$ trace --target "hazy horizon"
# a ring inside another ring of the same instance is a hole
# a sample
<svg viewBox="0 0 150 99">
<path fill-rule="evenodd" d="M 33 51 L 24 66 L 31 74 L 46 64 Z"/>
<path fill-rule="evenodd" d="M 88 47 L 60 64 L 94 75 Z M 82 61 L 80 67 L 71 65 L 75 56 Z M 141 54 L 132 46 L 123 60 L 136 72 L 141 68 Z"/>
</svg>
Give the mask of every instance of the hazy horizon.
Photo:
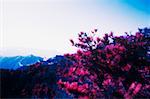
<svg viewBox="0 0 150 99">
<path fill-rule="evenodd" d="M 53 54 L 73 53 L 76 49 L 72 47 L 69 41 L 70 38 L 76 39 L 77 35 L 80 31 L 88 32 L 97 27 L 100 36 L 106 33 L 113 31 L 116 35 L 120 35 L 126 32 L 130 32 L 134 33 L 138 27 L 142 28 L 150 26 L 150 6 L 150 1 L 148 0 L 89 0 L 32 0 L 0 0 L 1 5 L 0 9 L 1 13 L 0 17 L 1 21 L 0 28 L 0 47 L 1 51 L 0 55 L 15 55 L 19 54 L 24 55 L 32 54 L 49 57 Z M 11 51 L 9 50 L 14 49 Z"/>
<path fill-rule="evenodd" d="M 63 53 L 58 52 L 54 50 L 44 50 L 38 49 L 24 48 L 1 48 L 0 50 L 1 54 L 0 52 L 0 57 L 5 57 L 20 56 L 27 56 L 32 55 L 39 56 L 45 58 L 43 57 L 47 58 L 54 57 L 57 55 L 63 55 Z M 42 52 L 42 53 L 39 52 L 43 51 Z"/>
</svg>

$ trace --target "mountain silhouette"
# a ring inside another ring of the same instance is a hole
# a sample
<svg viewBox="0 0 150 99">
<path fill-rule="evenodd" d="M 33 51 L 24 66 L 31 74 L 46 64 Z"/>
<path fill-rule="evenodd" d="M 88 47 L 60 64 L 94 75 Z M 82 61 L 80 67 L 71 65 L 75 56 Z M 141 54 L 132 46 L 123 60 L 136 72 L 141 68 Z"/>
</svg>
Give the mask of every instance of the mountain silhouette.
<svg viewBox="0 0 150 99">
<path fill-rule="evenodd" d="M 16 69 L 22 66 L 28 66 L 37 62 L 39 62 L 43 60 L 43 58 L 41 57 L 36 56 L 32 55 L 27 55 L 29 56 L 16 56 L 6 57 L 4 56 L 0 57 L 0 68 L 3 69 Z"/>
</svg>

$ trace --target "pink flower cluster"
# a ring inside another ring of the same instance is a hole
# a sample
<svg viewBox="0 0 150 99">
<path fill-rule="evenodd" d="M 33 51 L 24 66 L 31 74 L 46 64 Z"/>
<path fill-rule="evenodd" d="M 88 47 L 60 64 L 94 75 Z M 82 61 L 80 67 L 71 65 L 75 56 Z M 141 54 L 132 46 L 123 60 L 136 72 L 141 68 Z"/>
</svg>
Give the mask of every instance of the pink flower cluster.
<svg viewBox="0 0 150 99">
<path fill-rule="evenodd" d="M 150 73 L 149 66 L 150 68 L 149 62 L 150 62 L 148 58 L 148 40 L 147 36 L 144 36 L 144 34 L 140 32 L 138 32 L 134 35 L 130 35 L 126 33 L 126 36 L 121 36 L 115 37 L 112 32 L 110 34 L 106 34 L 103 38 L 96 37 L 97 32 L 97 28 L 91 32 L 91 36 L 86 33 L 82 32 L 77 36 L 79 36 L 78 38 L 79 42 L 75 43 L 72 39 L 71 41 L 72 45 L 77 47 L 80 49 L 74 54 L 66 54 L 65 57 L 72 62 L 72 65 L 66 67 L 66 71 L 61 72 L 62 77 L 63 81 L 59 80 L 58 84 L 62 89 L 67 91 L 69 94 L 79 98 L 108 98 L 112 97 L 119 98 L 124 98 L 128 99 L 133 98 L 142 98 L 149 97 L 150 95 L 148 91 L 148 87 L 145 87 L 149 85 L 150 85 L 150 79 L 149 81 Z"/>
<path fill-rule="evenodd" d="M 68 83 L 70 82 L 63 82 L 61 79 L 60 81 L 59 79 L 58 84 L 64 87 L 67 92 L 72 91 L 72 92 L 76 92 L 84 94 L 87 93 L 89 87 L 88 84 L 79 85 L 78 82 L 74 82 Z"/>
</svg>

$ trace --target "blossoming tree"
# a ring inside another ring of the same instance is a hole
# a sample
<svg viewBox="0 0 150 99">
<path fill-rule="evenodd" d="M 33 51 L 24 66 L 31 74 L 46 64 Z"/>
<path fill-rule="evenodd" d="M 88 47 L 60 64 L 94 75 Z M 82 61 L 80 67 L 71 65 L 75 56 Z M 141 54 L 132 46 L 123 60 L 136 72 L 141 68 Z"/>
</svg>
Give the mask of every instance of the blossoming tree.
<svg viewBox="0 0 150 99">
<path fill-rule="evenodd" d="M 65 54 L 65 56 L 68 60 L 72 62 L 72 64 L 67 65 L 67 62 L 65 68 L 59 70 L 60 74 L 59 75 L 61 76 L 58 82 L 59 87 L 73 97 L 78 98 L 109 98 L 113 97 L 122 98 L 131 98 L 136 97 L 143 98 L 150 97 L 150 91 L 147 90 L 150 89 L 150 50 L 150 28 L 146 28 L 142 29 L 139 29 L 139 32 L 135 33 L 135 35 L 129 34 L 127 32 L 125 36 L 114 36 L 112 32 L 109 34 L 105 34 L 103 38 L 98 38 L 100 37 L 96 36 L 98 33 L 97 29 L 93 30 L 90 34 L 82 32 L 78 34 L 78 42 L 74 42 L 74 40 L 70 40 L 73 46 L 77 47 L 79 48 L 76 54 Z"/>
</svg>

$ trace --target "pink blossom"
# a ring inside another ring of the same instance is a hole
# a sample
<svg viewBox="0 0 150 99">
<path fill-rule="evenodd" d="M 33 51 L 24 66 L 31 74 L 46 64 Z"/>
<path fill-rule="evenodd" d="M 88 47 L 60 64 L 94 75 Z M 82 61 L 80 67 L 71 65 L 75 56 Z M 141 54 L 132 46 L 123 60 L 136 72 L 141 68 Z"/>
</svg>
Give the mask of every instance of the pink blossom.
<svg viewBox="0 0 150 99">
<path fill-rule="evenodd" d="M 78 83 L 77 82 L 73 82 L 70 84 L 70 88 L 74 89 L 74 90 L 78 88 Z"/>
<path fill-rule="evenodd" d="M 103 85 L 107 85 L 105 86 L 110 85 L 111 81 L 111 79 L 107 79 L 103 81 Z"/>
<path fill-rule="evenodd" d="M 71 67 L 69 71 L 70 73 L 74 72 L 76 68 L 75 67 Z"/>
<path fill-rule="evenodd" d="M 128 64 L 122 69 L 125 71 L 129 71 L 131 69 L 131 65 L 129 64 Z"/>
<path fill-rule="evenodd" d="M 78 68 L 76 71 L 77 74 L 80 75 L 84 75 L 88 74 L 88 71 L 83 69 L 84 68 Z"/>
<path fill-rule="evenodd" d="M 138 83 L 134 91 L 133 92 L 134 95 L 136 95 L 140 90 L 142 86 L 143 85 L 139 83 L 139 85 Z"/>
<path fill-rule="evenodd" d="M 92 52 L 89 51 L 85 52 L 86 57 L 87 56 L 90 56 L 92 54 L 90 53 Z"/>
<path fill-rule="evenodd" d="M 77 90 L 80 92 L 82 92 L 83 88 L 81 85 L 79 85 Z"/>
<path fill-rule="evenodd" d="M 89 88 L 88 84 L 83 84 L 83 88 L 87 89 L 88 88 Z"/>
<path fill-rule="evenodd" d="M 87 96 L 79 96 L 79 99 L 89 99 L 89 97 Z"/>
<path fill-rule="evenodd" d="M 82 51 L 81 50 L 77 50 L 77 52 L 80 56 L 82 53 Z"/>
<path fill-rule="evenodd" d="M 68 89 L 70 89 L 70 86 L 69 82 L 64 82 L 65 87 Z"/>
<path fill-rule="evenodd" d="M 94 89 L 92 89 L 92 93 L 95 94 L 96 94 L 96 90 Z"/>
<path fill-rule="evenodd" d="M 134 89 L 136 85 L 134 81 L 130 86 L 129 89 L 130 90 Z"/>
</svg>

